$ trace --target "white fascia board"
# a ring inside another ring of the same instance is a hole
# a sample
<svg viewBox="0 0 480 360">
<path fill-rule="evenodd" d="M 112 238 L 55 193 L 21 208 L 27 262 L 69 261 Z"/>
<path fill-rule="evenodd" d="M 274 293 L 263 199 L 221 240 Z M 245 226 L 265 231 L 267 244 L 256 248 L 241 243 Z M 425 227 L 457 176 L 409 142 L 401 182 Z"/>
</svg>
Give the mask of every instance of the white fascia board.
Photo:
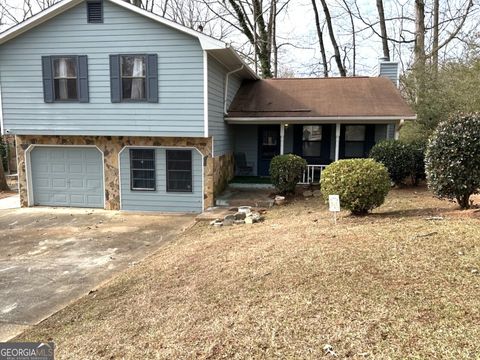
<svg viewBox="0 0 480 360">
<path fill-rule="evenodd" d="M 208 115 L 209 117 L 208 98 L 208 80 L 209 76 L 208 69 L 208 53 L 204 49 L 203 54 L 203 90 L 204 112 L 204 137 L 208 137 L 209 135 L 209 122 Z"/>
<path fill-rule="evenodd" d="M 160 16 L 153 13 L 140 8 L 127 2 L 123 0 L 106 0 L 119 6 L 123 7 L 143 16 L 144 16 L 162 24 L 168 26 L 185 33 L 195 37 L 199 40 L 203 50 L 218 49 L 225 48 L 227 45 L 223 42 L 207 35 L 184 26 Z"/>
<path fill-rule="evenodd" d="M 225 121 L 230 124 L 254 124 L 277 123 L 293 123 L 306 122 L 310 123 L 317 122 L 325 122 L 334 123 L 338 122 L 345 123 L 395 123 L 401 120 L 416 120 L 416 115 L 414 116 L 362 116 L 340 117 L 226 117 Z"/>
<path fill-rule="evenodd" d="M 0 34 L 0 44 L 2 44 L 58 15 L 71 8 L 85 1 L 86 0 L 64 0 L 46 9 L 17 25 L 12 27 Z M 153 13 L 140 8 L 123 0 L 104 0 L 110 2 L 153 20 L 164 25 L 171 27 L 182 32 L 198 38 L 203 50 L 227 48 L 227 44 L 221 41 L 171 21 Z"/>
<path fill-rule="evenodd" d="M 231 46 L 227 46 L 228 50 L 237 58 L 240 64 L 244 66 L 244 67 L 251 75 L 254 79 L 260 79 L 260 76 L 257 74 L 255 72 L 243 59 L 238 53 L 238 52 L 234 50 Z"/>
</svg>

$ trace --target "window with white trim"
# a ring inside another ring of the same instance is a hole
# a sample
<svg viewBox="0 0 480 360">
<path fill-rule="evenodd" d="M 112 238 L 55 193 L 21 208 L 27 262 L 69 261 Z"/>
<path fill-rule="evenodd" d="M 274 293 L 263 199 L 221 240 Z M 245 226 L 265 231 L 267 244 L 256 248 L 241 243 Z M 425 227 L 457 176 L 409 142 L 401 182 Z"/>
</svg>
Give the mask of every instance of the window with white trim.
<svg viewBox="0 0 480 360">
<path fill-rule="evenodd" d="M 156 191 L 156 180 L 155 157 L 155 149 L 130 149 L 130 161 L 131 183 L 131 190 L 138 191 Z"/>
<path fill-rule="evenodd" d="M 167 182 L 166 187 L 168 192 L 192 192 L 192 150 L 166 150 L 167 177 L 166 178 Z"/>
</svg>

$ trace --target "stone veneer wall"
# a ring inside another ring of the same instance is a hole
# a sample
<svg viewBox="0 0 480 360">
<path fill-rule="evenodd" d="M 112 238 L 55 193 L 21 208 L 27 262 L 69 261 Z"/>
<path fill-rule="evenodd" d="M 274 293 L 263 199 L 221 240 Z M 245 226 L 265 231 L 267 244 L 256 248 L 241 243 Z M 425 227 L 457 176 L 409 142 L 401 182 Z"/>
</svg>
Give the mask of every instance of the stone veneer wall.
<svg viewBox="0 0 480 360">
<path fill-rule="evenodd" d="M 234 176 L 234 153 L 230 153 L 219 156 L 213 158 L 214 166 L 214 180 L 213 178 L 214 185 L 214 194 L 215 196 L 222 192 L 226 187 L 228 183 Z"/>
<path fill-rule="evenodd" d="M 207 156 L 207 162 L 204 168 L 204 204 L 206 208 L 214 205 L 214 162 L 211 156 L 212 143 L 211 138 L 157 137 L 137 137 L 115 136 L 54 136 L 18 135 L 16 139 L 17 149 L 19 189 L 21 204 L 22 207 L 28 207 L 28 201 L 26 182 L 27 184 L 25 169 L 25 151 L 31 144 L 58 145 L 95 145 L 104 153 L 105 183 L 105 197 L 106 201 L 105 208 L 109 210 L 118 210 L 120 207 L 119 186 L 119 173 L 118 154 L 123 147 L 132 145 L 141 146 L 178 146 L 195 147 L 205 156 Z"/>
</svg>

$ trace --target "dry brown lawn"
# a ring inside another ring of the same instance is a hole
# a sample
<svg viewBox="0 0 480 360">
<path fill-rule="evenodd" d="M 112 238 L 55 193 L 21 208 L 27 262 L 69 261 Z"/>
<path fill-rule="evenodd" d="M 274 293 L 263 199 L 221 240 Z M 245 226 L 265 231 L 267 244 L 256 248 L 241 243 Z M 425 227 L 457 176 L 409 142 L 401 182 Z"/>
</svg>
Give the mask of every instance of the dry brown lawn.
<svg viewBox="0 0 480 360">
<path fill-rule="evenodd" d="M 299 200 L 286 206 L 272 209 L 263 224 L 213 228 L 204 223 L 198 224 L 144 262 L 132 268 L 102 288 L 68 307 L 22 335 L 17 340 L 52 340 L 56 342 L 58 359 L 216 359 L 221 358 L 244 359 L 256 358 L 307 359 L 330 358 L 323 349 L 326 344 L 331 345 L 338 358 L 369 359 L 480 359 L 480 227 L 479 212 L 459 213 L 454 204 L 432 198 L 426 190 L 397 190 L 391 192 L 385 205 L 367 217 L 355 218 L 342 213 L 338 225 L 333 227 L 330 215 L 319 199 Z"/>
</svg>

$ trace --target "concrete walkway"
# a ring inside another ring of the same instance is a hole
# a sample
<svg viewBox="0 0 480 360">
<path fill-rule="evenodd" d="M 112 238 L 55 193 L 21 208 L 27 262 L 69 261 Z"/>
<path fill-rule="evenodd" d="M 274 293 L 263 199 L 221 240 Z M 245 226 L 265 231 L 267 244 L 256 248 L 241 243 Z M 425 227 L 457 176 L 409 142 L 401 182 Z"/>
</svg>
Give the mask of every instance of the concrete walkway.
<svg viewBox="0 0 480 360">
<path fill-rule="evenodd" d="M 20 198 L 18 194 L 17 195 L 13 195 L 2 199 L 0 199 L 0 210 L 11 209 L 20 208 Z"/>
<path fill-rule="evenodd" d="M 107 280 L 151 254 L 161 246 L 194 223 L 194 215 L 170 215 L 127 213 L 94 209 L 48 208 L 0 209 L 0 323 L 0 341 L 5 341 L 17 335 L 27 327 L 37 323 L 84 295 Z M 2 206 L 15 205 L 19 198 L 14 197 L 0 200 Z"/>
</svg>

